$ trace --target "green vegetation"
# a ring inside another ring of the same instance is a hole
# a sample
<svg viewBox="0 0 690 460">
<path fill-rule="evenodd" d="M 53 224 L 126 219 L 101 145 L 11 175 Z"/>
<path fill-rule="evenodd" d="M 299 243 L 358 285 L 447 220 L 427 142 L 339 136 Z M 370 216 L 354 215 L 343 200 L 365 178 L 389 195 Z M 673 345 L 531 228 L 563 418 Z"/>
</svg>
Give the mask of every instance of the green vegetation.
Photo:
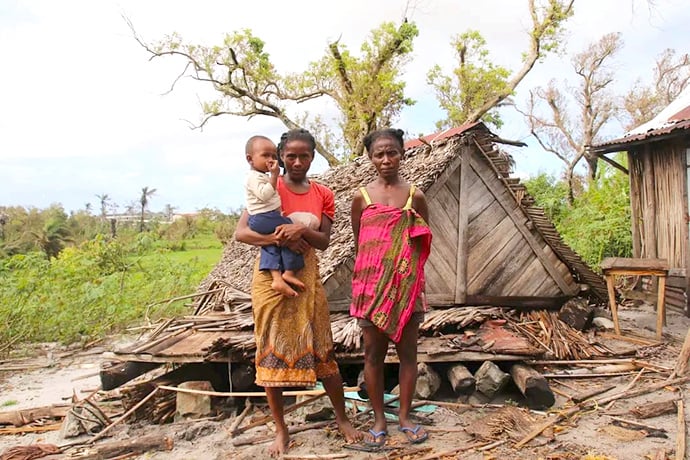
<svg viewBox="0 0 690 460">
<path fill-rule="evenodd" d="M 0 402 L 0 407 L 6 407 L 13 406 L 18 404 L 18 401 L 14 400 L 9 400 L 5 401 L 4 400 L 1 404 Z"/>
<path fill-rule="evenodd" d="M 604 257 L 630 257 L 632 253 L 632 240 L 631 233 L 628 176 L 606 164 L 601 164 L 595 180 L 587 181 L 580 176 L 575 188 L 577 192 L 572 205 L 568 204 L 568 185 L 566 180 L 558 180 L 552 176 L 542 174 L 525 182 L 529 193 L 534 197 L 538 205 L 543 207 L 567 243 L 592 267 L 596 268 Z M 622 157 L 616 160 L 623 165 L 626 160 Z"/>
<path fill-rule="evenodd" d="M 162 223 L 149 218 L 148 231 L 138 232 L 141 220 L 117 225 L 116 237 L 102 233 L 111 225 L 85 212 L 73 213 L 69 218 L 58 204 L 46 209 L 0 208 L 6 218 L 0 241 L 0 315 L 4 326 L 0 331 L 0 352 L 20 343 L 46 341 L 85 342 L 108 335 L 144 321 L 153 321 L 185 312 L 182 301 L 149 307 L 163 300 L 193 293 L 220 258 L 224 242 L 233 234 L 236 216 L 223 214 L 214 210 L 205 210 L 170 223 Z"/>
</svg>

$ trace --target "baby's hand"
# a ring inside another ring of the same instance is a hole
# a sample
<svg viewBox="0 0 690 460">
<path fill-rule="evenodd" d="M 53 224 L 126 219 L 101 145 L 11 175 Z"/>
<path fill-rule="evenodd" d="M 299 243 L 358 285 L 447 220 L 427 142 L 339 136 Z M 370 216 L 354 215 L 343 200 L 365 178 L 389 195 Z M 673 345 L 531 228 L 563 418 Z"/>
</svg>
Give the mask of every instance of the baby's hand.
<svg viewBox="0 0 690 460">
<path fill-rule="evenodd" d="M 278 175 L 280 171 L 280 167 L 278 161 L 276 160 L 268 160 L 267 165 L 272 176 L 273 175 Z"/>
</svg>

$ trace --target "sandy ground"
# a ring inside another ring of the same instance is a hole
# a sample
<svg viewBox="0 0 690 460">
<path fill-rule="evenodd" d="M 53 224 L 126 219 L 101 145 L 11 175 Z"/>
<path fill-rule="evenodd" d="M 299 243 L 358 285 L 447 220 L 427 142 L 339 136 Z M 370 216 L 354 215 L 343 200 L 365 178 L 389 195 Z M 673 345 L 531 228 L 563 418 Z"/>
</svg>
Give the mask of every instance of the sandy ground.
<svg viewBox="0 0 690 460">
<path fill-rule="evenodd" d="M 293 436 L 288 458 L 336 458 L 341 453 L 354 460 L 396 458 L 413 448 L 419 449 L 416 454 L 404 458 L 415 459 L 461 448 L 460 453 L 438 458 L 489 459 L 578 459 L 591 458 L 628 460 L 652 458 L 662 448 L 669 458 L 674 458 L 678 431 L 678 419 L 675 413 L 639 421 L 652 427 L 665 430 L 667 437 L 649 437 L 640 431 L 620 429 L 612 425 L 612 414 L 627 419 L 635 419 L 627 411 L 641 404 L 669 399 L 681 391 L 686 407 L 690 404 L 686 384 L 679 388 L 669 388 L 636 398 L 618 401 L 610 409 L 601 408 L 561 422 L 518 451 L 513 446 L 530 429 L 530 424 L 545 420 L 548 414 L 531 412 L 519 406 L 520 394 L 504 394 L 490 402 L 504 404 L 504 409 L 487 408 L 457 411 L 439 407 L 431 416 L 434 425 L 427 427 L 431 438 L 423 444 L 411 447 L 396 429 L 395 422 L 389 423 L 388 451 L 373 453 L 357 452 L 343 449 L 343 440 L 333 428 L 306 431 Z M 106 345 L 83 351 L 69 351 L 54 345 L 43 345 L 33 360 L 0 363 L 6 365 L 41 367 L 33 370 L 0 371 L 0 412 L 68 402 L 74 394 L 82 398 L 98 388 L 99 380 L 97 373 Z M 136 423 L 116 427 L 104 442 L 156 434 L 173 438 L 174 450 L 166 452 L 150 452 L 135 458 L 157 460 L 208 459 L 266 459 L 267 442 L 235 447 L 227 431 L 235 418 L 231 416 L 220 420 L 200 420 L 184 421 L 162 426 Z M 672 368 L 690 324 L 690 319 L 669 311 L 665 331 L 666 344 L 658 347 L 642 347 L 620 342 L 610 344 L 620 348 L 636 348 L 638 358 Z M 625 375 L 616 377 L 550 380 L 552 388 L 571 394 L 607 385 L 617 385 L 615 389 L 601 396 L 613 395 L 628 386 L 635 376 Z M 628 307 L 621 310 L 622 328 L 652 338 L 655 325 L 655 313 L 648 305 Z M 50 432 L 0 436 L 0 453 L 9 447 L 40 442 L 59 445 L 65 443 L 56 430 Z M 270 435 L 270 427 L 262 426 L 249 431 L 235 439 L 258 438 Z M 635 388 L 663 380 L 665 376 L 648 372 L 635 384 Z M 558 395 L 556 405 L 548 412 L 552 415 L 569 406 L 566 398 Z M 303 423 L 303 413 L 287 416 L 291 424 Z M 360 427 L 365 430 L 371 421 L 365 419 Z"/>
</svg>

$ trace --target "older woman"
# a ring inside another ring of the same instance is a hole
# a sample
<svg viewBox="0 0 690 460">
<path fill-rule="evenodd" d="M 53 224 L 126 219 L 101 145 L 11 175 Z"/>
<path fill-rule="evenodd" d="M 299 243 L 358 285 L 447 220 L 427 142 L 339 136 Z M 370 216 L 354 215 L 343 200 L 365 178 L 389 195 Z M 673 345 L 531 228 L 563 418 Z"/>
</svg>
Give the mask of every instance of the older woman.
<svg viewBox="0 0 690 460">
<path fill-rule="evenodd" d="M 277 189 L 282 201 L 282 210 L 294 223 L 280 226 L 273 235 L 261 235 L 248 228 L 248 217 L 246 211 L 240 216 L 235 236 L 238 241 L 259 246 L 274 244 L 282 244 L 303 255 L 306 266 L 296 274 L 306 287 L 296 298 L 285 297 L 271 287 L 272 275 L 258 269 L 258 259 L 255 265 L 251 292 L 255 324 L 257 384 L 265 387 L 269 406 L 277 427 L 276 439 L 269 449 L 270 456 L 282 455 L 287 449 L 289 442 L 288 430 L 284 420 L 282 386 L 312 386 L 320 379 L 335 409 L 337 425 L 348 442 L 359 441 L 363 435 L 352 427 L 345 413 L 342 381 L 334 354 L 328 306 L 324 289 L 321 283 L 317 258 L 314 249 L 324 250 L 328 248 L 335 211 L 333 192 L 326 187 L 309 180 L 306 175 L 314 158 L 315 140 L 307 130 L 295 129 L 283 134 L 277 151 L 284 165 L 285 174 L 279 179 Z"/>
</svg>

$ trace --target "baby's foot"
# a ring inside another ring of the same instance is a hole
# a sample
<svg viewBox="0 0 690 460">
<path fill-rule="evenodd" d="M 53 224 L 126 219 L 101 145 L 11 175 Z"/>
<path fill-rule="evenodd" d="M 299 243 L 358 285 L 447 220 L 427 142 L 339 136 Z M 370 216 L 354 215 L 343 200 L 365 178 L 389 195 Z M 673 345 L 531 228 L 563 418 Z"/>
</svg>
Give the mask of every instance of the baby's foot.
<svg viewBox="0 0 690 460">
<path fill-rule="evenodd" d="M 290 270 L 286 270 L 286 271 L 282 273 L 282 278 L 284 281 L 297 288 L 298 290 L 303 291 L 305 287 L 304 283 L 295 275 L 294 271 Z"/>
<path fill-rule="evenodd" d="M 271 284 L 272 289 L 278 292 L 287 297 L 295 297 L 299 294 L 287 284 L 282 278 L 272 280 L 274 281 Z"/>
</svg>

